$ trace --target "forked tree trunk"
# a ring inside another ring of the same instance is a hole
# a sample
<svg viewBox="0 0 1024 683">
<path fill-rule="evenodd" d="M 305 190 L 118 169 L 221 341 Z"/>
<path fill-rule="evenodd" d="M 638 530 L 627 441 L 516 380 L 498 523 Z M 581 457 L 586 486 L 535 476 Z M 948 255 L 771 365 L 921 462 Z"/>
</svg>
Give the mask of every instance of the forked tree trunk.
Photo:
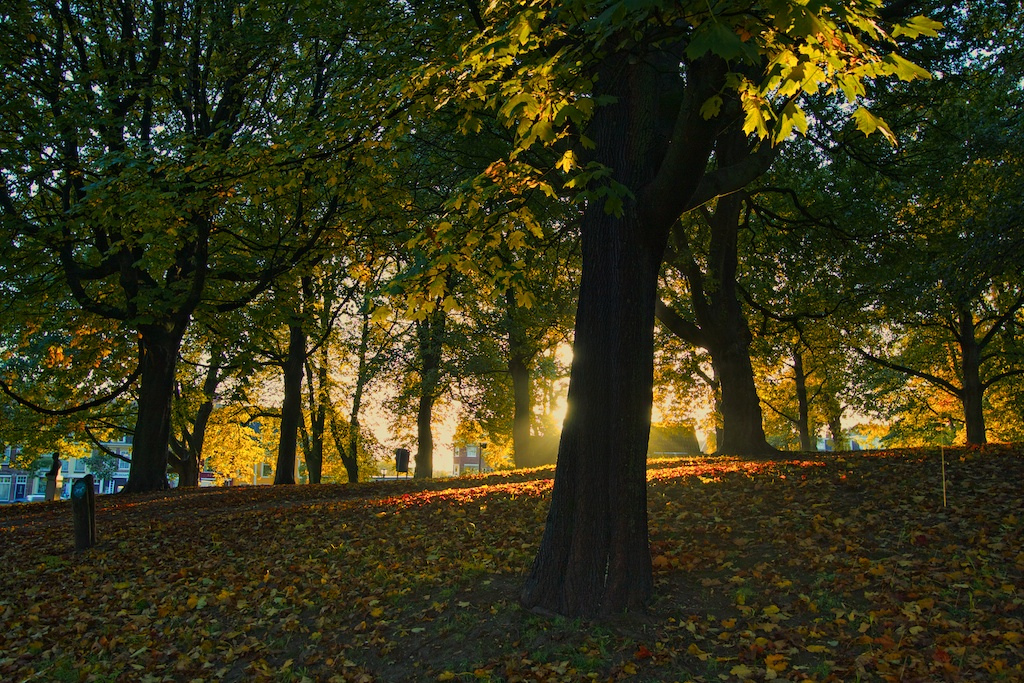
<svg viewBox="0 0 1024 683">
<path fill-rule="evenodd" d="M 165 325 L 146 325 L 139 328 L 141 343 L 141 370 L 138 400 L 138 412 L 133 442 L 132 457 L 128 480 L 121 492 L 134 493 L 162 490 L 169 488 L 167 477 L 168 454 L 171 426 L 171 414 L 177 357 L 187 322 L 173 324 L 169 331 Z"/>
<path fill-rule="evenodd" d="M 807 380 L 803 364 L 802 355 L 798 349 L 794 348 L 793 353 L 795 388 L 798 406 L 797 428 L 800 442 L 801 451 L 817 450 L 811 442 L 810 425 L 810 414 L 806 380 Z"/>
<path fill-rule="evenodd" d="M 301 323 L 296 322 L 289 325 L 289 341 L 287 358 L 284 363 L 284 394 L 281 415 L 280 436 L 274 483 L 283 485 L 296 483 L 295 472 L 297 461 L 297 447 L 299 423 L 302 419 L 302 382 L 306 357 L 306 336 Z"/>
<path fill-rule="evenodd" d="M 303 456 L 305 461 L 310 484 L 320 484 L 322 480 L 324 449 L 324 439 L 326 427 L 328 404 L 330 400 L 328 382 L 329 349 L 325 341 L 318 351 L 319 360 L 315 368 L 307 358 L 306 376 L 307 396 L 310 413 L 310 422 L 308 437 L 300 420 L 300 426 L 303 436 Z"/>
<path fill-rule="evenodd" d="M 221 367 L 223 360 L 221 353 L 215 349 L 211 349 L 211 356 L 203 385 L 204 402 L 198 407 L 190 432 L 187 426 L 182 428 L 182 439 L 172 438 L 170 444 L 174 466 L 179 476 L 179 487 L 195 487 L 199 485 L 200 472 L 202 468 L 202 455 L 207 427 L 214 408 L 214 400 L 217 388 L 222 380 Z"/>
</svg>

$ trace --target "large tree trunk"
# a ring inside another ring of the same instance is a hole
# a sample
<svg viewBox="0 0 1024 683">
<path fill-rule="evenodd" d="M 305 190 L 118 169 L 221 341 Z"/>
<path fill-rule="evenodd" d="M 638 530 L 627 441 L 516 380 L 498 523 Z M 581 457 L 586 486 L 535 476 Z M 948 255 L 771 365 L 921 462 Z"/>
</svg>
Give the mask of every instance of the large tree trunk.
<svg viewBox="0 0 1024 683">
<path fill-rule="evenodd" d="M 638 200 L 625 199 L 621 217 L 607 212 L 603 200 L 591 197 L 581 224 L 583 262 L 566 417 L 560 443 L 553 494 L 541 546 L 520 597 L 527 608 L 573 616 L 615 611 L 641 606 L 649 596 L 653 584 L 646 511 L 646 458 L 653 398 L 653 329 L 658 277 L 669 227 L 679 214 L 669 192 L 660 190 L 664 176 L 655 177 L 659 163 L 666 165 L 671 153 L 657 137 L 659 97 L 665 90 L 650 60 L 606 57 L 598 83 L 616 102 L 596 111 L 590 132 L 597 143 L 597 160 L 615 170 L 615 179 L 636 192 Z M 677 124 L 675 144 L 685 153 L 673 157 L 670 186 L 686 201 L 699 181 L 711 150 Z M 671 78 L 672 69 L 665 69 L 661 78 Z"/>
<path fill-rule="evenodd" d="M 802 355 L 798 349 L 794 347 L 793 354 L 795 387 L 798 406 L 797 426 L 801 449 L 804 452 L 816 450 L 815 446 L 811 443 L 810 422 L 810 414 L 806 380 L 807 380 L 803 364 Z"/>
<path fill-rule="evenodd" d="M 289 338 L 288 353 L 283 366 L 284 373 L 284 394 L 281 415 L 280 436 L 274 484 L 296 484 L 295 472 L 297 460 L 297 447 L 299 423 L 302 419 L 302 382 L 306 357 L 306 336 L 301 322 L 289 323 Z"/>
<path fill-rule="evenodd" d="M 177 323 L 169 331 L 165 325 L 152 325 L 140 326 L 141 372 L 138 400 L 138 413 L 134 434 L 131 465 L 128 480 L 122 491 L 127 494 L 163 490 L 169 487 L 167 477 L 168 453 L 171 428 L 171 414 L 176 366 L 180 345 L 187 323 Z"/>
<path fill-rule="evenodd" d="M 961 399 L 964 411 L 967 443 L 973 445 L 987 444 L 987 439 L 983 405 L 983 386 L 980 375 L 981 350 L 976 338 L 973 314 L 965 308 L 959 311 L 959 341 L 962 357 L 962 382 Z"/>
<path fill-rule="evenodd" d="M 675 264 L 686 276 L 690 290 L 696 326 L 684 323 L 673 325 L 663 316 L 662 320 L 673 332 L 692 343 L 698 343 L 710 353 L 718 377 L 721 395 L 722 434 L 715 451 L 721 454 L 762 455 L 777 452 L 767 443 L 763 430 L 763 417 L 755 385 L 749 351 L 751 335 L 739 298 L 737 278 L 738 262 L 738 237 L 743 198 L 738 192 L 718 198 L 714 212 L 705 214 L 711 233 L 705 270 L 692 258 L 688 237 L 676 226 Z M 738 164 L 751 155 L 746 137 L 737 125 L 721 133 L 716 142 L 716 156 L 719 164 L 726 166 Z"/>
<path fill-rule="evenodd" d="M 753 377 L 753 372 L 747 344 L 741 332 L 731 340 L 711 352 L 721 387 L 722 434 L 717 449 L 717 454 L 762 455 L 774 452 L 773 448 L 767 444 L 762 422 L 763 416 Z"/>
<path fill-rule="evenodd" d="M 652 406 L 654 302 L 661 256 L 659 245 L 644 242 L 635 205 L 622 220 L 605 214 L 600 204 L 586 213 L 583 239 L 584 265 L 576 323 L 576 333 L 568 399 L 569 407 L 560 442 L 553 497 L 541 548 L 523 591 L 523 603 L 567 615 L 584 615 L 640 606 L 648 597 L 652 586 L 646 510 L 646 458 Z"/>
</svg>

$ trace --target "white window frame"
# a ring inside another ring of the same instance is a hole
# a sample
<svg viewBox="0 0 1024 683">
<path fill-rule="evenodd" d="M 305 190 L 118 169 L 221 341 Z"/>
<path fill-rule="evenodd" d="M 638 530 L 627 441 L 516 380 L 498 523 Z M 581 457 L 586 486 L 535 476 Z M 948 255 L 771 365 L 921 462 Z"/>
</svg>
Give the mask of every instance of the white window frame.
<svg viewBox="0 0 1024 683">
<path fill-rule="evenodd" d="M 0 475 L 0 502 L 7 502 L 11 500 L 11 496 L 13 489 L 13 479 L 11 475 Z"/>
</svg>

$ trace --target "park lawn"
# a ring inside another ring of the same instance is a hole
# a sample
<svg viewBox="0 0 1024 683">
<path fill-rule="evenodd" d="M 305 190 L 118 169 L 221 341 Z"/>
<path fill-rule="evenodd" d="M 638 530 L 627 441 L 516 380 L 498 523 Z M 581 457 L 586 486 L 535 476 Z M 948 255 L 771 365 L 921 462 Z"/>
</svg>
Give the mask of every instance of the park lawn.
<svg viewBox="0 0 1024 683">
<path fill-rule="evenodd" d="M 539 543 L 551 488 L 551 468 L 431 482 L 388 482 L 350 486 L 243 487 L 97 498 L 98 546 L 74 553 L 70 504 L 40 503 L 0 508 L 0 681 L 744 681 L 1019 681 L 1024 680 L 1024 455 L 1019 447 L 990 446 L 981 448 L 792 455 L 771 461 L 708 457 L 651 461 L 649 502 L 655 593 L 648 610 L 596 620 L 570 620 L 525 612 L 516 595 Z"/>
</svg>

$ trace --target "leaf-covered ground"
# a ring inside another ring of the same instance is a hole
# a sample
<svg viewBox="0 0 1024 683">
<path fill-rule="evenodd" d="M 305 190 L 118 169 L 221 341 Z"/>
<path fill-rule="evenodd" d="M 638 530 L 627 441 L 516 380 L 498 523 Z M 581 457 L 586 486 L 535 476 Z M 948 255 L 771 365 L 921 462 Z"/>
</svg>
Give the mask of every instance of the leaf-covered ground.
<svg viewBox="0 0 1024 683">
<path fill-rule="evenodd" d="M 429 483 L 393 482 L 354 486 L 236 488 L 97 499 L 98 547 L 75 554 L 69 503 L 0 508 L 0 681 L 675 681 L 815 681 L 1024 681 L 1024 509 L 1024 456 L 1019 448 L 993 447 L 946 451 L 946 503 L 939 450 L 807 456 L 770 462 L 709 458 L 657 461 L 650 464 L 650 515 L 657 595 L 647 611 L 595 622 L 545 618 L 520 609 L 516 591 L 539 543 L 551 487 L 551 469 Z"/>
</svg>

